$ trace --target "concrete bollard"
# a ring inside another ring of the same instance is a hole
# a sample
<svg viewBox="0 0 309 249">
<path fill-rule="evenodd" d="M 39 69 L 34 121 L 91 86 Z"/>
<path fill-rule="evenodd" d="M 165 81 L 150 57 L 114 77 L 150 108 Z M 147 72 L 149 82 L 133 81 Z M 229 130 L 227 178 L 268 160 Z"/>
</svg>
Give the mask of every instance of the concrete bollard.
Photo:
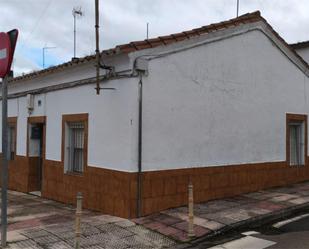
<svg viewBox="0 0 309 249">
<path fill-rule="evenodd" d="M 81 229 L 81 224 L 82 206 L 82 202 L 83 196 L 82 198 L 82 193 L 78 192 L 77 195 L 76 200 L 77 198 L 76 214 L 75 231 L 75 249 L 80 249 L 80 245 Z"/>
<path fill-rule="evenodd" d="M 190 238 L 195 237 L 194 230 L 194 213 L 193 208 L 194 210 L 193 201 L 194 203 L 193 194 L 193 186 L 191 182 L 190 182 L 188 186 L 188 216 L 189 220 L 188 221 L 188 237 Z"/>
</svg>

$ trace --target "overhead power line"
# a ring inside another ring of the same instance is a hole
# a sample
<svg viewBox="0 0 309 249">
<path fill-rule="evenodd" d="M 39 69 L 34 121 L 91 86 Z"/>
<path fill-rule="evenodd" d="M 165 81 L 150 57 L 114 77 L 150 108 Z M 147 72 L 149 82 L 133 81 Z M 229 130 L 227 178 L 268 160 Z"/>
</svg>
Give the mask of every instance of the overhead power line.
<svg viewBox="0 0 309 249">
<path fill-rule="evenodd" d="M 22 48 L 24 47 L 29 39 L 33 34 L 36 29 L 47 11 L 53 1 L 54 0 L 49 0 L 45 6 L 42 12 L 41 13 L 41 14 L 36 21 L 33 26 L 31 30 L 28 34 L 23 43 Z"/>
</svg>

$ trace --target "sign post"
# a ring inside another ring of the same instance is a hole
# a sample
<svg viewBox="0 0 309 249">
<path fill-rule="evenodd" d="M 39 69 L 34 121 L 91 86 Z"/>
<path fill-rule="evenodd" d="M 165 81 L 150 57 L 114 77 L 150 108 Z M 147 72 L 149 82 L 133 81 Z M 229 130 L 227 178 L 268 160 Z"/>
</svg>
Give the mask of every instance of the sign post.
<svg viewBox="0 0 309 249">
<path fill-rule="evenodd" d="M 1 197 L 1 240 L 2 248 L 6 248 L 7 238 L 7 196 L 8 176 L 8 159 L 7 155 L 8 153 L 7 149 L 8 143 L 7 128 L 7 80 L 8 76 L 5 76 L 2 81 L 2 174 Z"/>
<path fill-rule="evenodd" d="M 8 133 L 7 110 L 7 88 L 8 78 L 12 62 L 18 34 L 18 30 L 13 30 L 7 33 L 0 32 L 0 78 L 2 78 L 2 141 L 2 155 L 1 194 L 1 244 L 2 248 L 5 248 L 7 244 L 7 198 L 8 176 Z"/>
</svg>

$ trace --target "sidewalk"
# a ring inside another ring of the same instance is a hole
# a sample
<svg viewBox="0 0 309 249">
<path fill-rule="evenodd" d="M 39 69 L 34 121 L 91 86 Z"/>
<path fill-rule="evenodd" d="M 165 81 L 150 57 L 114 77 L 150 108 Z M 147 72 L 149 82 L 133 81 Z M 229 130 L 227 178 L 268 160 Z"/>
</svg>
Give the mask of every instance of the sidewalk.
<svg viewBox="0 0 309 249">
<path fill-rule="evenodd" d="M 280 218 L 294 212 L 309 208 L 309 181 L 299 184 L 241 195 L 236 197 L 211 201 L 201 204 L 194 204 L 195 240 L 191 241 L 192 244 L 230 230 Z M 188 241 L 187 234 L 188 223 L 187 206 L 163 211 L 159 213 L 142 218 L 129 220 L 86 210 L 83 210 L 81 244 L 83 248 L 173 248 L 180 246 L 186 246 Z M 49 248 L 62 249 L 73 248 L 74 238 L 74 215 L 75 211 L 73 207 L 42 198 L 13 191 L 9 191 L 8 228 L 8 234 L 9 248 L 20 249 L 31 249 Z"/>
<path fill-rule="evenodd" d="M 194 221 L 195 239 L 201 238 L 206 239 L 224 232 L 234 229 L 247 226 L 261 222 L 266 222 L 286 216 L 296 211 L 309 207 L 309 182 L 305 182 L 285 187 L 273 188 L 268 190 L 250 193 L 234 197 L 211 201 L 204 203 L 194 205 Z M 188 207 L 181 207 L 163 211 L 157 214 L 133 220 L 134 222 L 152 230 L 182 242 L 188 241 L 187 233 L 188 223 Z"/>
<path fill-rule="evenodd" d="M 15 249 L 69 249 L 74 248 L 74 241 L 75 233 L 74 228 L 75 210 L 72 206 L 66 205 L 60 203 L 35 196 L 12 191 L 9 191 L 8 196 L 8 248 Z M 105 215 L 87 210 L 83 210 L 81 225 L 82 223 L 81 248 L 97 249 L 104 248 L 166 248 L 175 247 L 176 243 L 174 240 L 136 224 L 129 220 L 113 216 Z"/>
</svg>

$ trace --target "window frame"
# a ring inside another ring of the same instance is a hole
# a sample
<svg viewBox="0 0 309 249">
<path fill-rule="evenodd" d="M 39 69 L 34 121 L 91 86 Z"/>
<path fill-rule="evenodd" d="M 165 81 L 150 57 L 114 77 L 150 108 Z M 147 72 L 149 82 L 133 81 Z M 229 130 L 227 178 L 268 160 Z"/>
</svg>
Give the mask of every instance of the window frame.
<svg viewBox="0 0 309 249">
<path fill-rule="evenodd" d="M 15 161 L 16 160 L 16 156 L 17 152 L 16 154 L 17 144 L 17 117 L 8 117 L 8 136 L 9 134 L 9 129 L 12 127 L 14 127 L 15 133 L 14 150 L 14 157 L 15 158 L 11 159 L 11 156 L 8 161 L 11 162 Z M 8 151 L 11 155 L 9 147 L 8 149 Z M 9 146 L 9 144 L 7 145 Z"/>
<path fill-rule="evenodd" d="M 63 168 L 64 174 L 71 175 L 83 175 L 87 169 L 88 157 L 88 113 L 83 113 L 79 114 L 66 114 L 62 115 L 62 140 L 61 157 Z M 83 170 L 84 171 L 80 172 L 69 171 L 67 165 L 65 165 L 66 141 L 67 124 L 70 123 L 83 123 L 84 127 L 84 131 L 83 160 Z"/>
<path fill-rule="evenodd" d="M 308 148 L 307 146 L 308 142 L 307 123 L 307 115 L 303 114 L 295 114 L 287 113 L 286 116 L 286 162 L 289 167 L 295 167 L 306 166 L 307 164 Z M 296 125 L 298 124 L 303 125 L 304 146 L 304 155 L 303 161 L 304 159 L 304 164 L 296 165 L 291 164 L 290 160 L 291 155 L 290 146 L 290 126 L 292 125 Z"/>
</svg>

